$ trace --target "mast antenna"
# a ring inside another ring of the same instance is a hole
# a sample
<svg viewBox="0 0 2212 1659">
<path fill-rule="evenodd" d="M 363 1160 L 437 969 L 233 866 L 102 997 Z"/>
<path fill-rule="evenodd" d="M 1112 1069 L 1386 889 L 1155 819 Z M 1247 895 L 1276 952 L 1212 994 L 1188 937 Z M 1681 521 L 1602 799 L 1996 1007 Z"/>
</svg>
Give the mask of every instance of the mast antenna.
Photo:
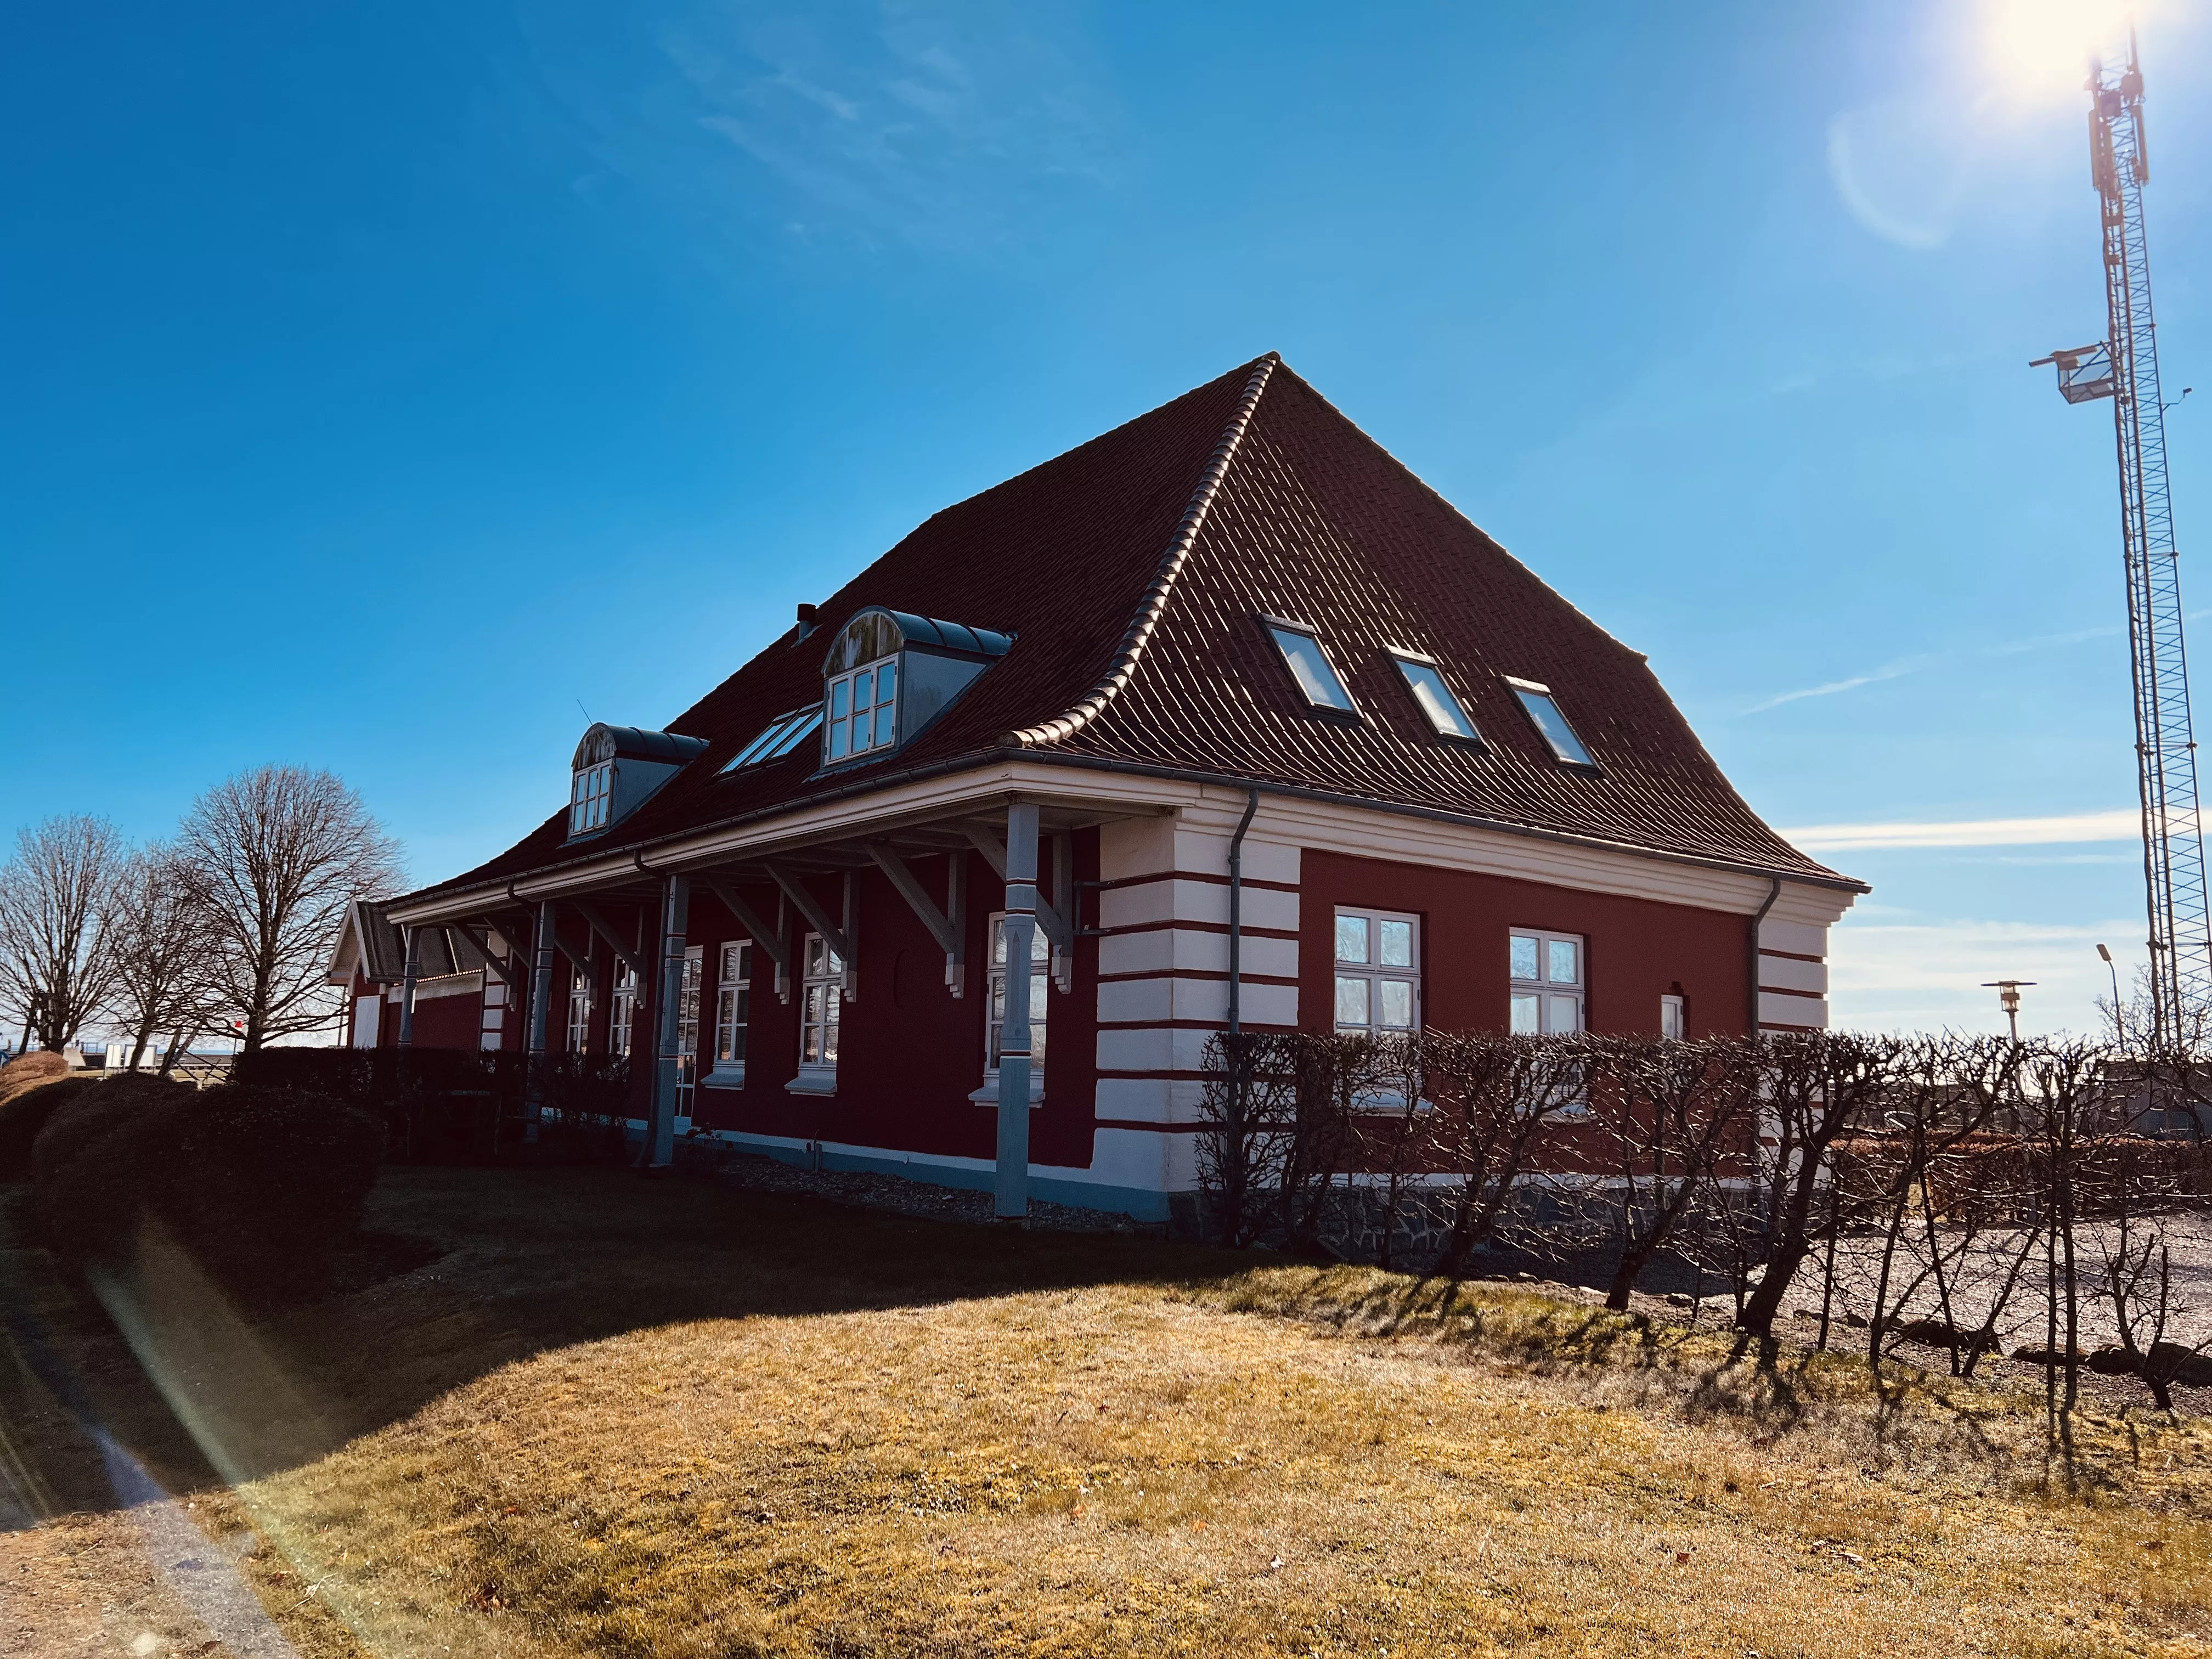
<svg viewBox="0 0 2212 1659">
<path fill-rule="evenodd" d="M 2087 83 L 2093 182 L 2100 198 L 2109 333 L 2100 343 L 2054 352 L 2030 367 L 2056 366 L 2060 392 L 2070 404 L 2111 398 L 2114 410 L 2148 915 L 2153 1053 L 2169 1055 L 2192 1036 L 2197 1020 L 2212 1003 L 2212 940 L 2175 538 L 2172 520 L 2142 191 L 2149 176 L 2139 52 L 2131 30 L 2125 67 L 2116 72 L 2094 59 Z"/>
</svg>

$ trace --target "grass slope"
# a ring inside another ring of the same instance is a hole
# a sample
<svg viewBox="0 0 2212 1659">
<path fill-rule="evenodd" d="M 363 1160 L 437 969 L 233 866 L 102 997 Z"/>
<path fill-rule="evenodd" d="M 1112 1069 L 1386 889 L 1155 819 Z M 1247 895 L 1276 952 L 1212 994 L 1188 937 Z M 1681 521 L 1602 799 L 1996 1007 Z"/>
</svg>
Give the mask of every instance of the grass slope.
<svg viewBox="0 0 2212 1659">
<path fill-rule="evenodd" d="M 194 1511 L 210 1531 L 258 1534 L 249 1573 L 305 1655 L 1160 1654 L 2193 1654 L 2211 1652 L 2212 1535 L 2202 1518 L 2211 1444 L 2194 1425 L 2093 1424 L 2089 1487 L 2070 1497 L 2045 1492 L 2029 1401 L 1928 1381 L 1876 1399 L 1856 1364 L 1832 1359 L 1761 1371 L 1711 1336 L 1656 1328 L 1529 1292 L 1426 1285 L 1357 1269 L 1312 1270 L 1129 1241 L 988 1233 L 601 1172 L 392 1172 L 374 1203 L 380 1226 L 446 1240 L 449 1255 L 279 1326 L 234 1331 L 204 1306 L 167 1384 L 236 1486 Z M 258 1445 L 252 1400 L 280 1401 L 291 1425 Z M 315 1421 L 328 1449 L 299 1449 L 300 1421 Z M 170 1479 L 190 1482 L 190 1451 L 170 1449 Z"/>
</svg>

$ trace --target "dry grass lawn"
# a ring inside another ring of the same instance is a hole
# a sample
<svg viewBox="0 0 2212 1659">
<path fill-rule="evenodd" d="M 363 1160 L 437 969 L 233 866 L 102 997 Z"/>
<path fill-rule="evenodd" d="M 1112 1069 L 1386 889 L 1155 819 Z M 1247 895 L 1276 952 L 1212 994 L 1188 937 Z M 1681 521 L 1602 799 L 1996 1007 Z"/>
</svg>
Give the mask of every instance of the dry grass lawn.
<svg viewBox="0 0 2212 1659">
<path fill-rule="evenodd" d="M 1279 1265 L 1132 1241 L 983 1232 L 605 1172 L 392 1171 L 375 1203 L 380 1225 L 447 1242 L 441 1260 L 273 1327 L 234 1322 L 159 1272 L 142 1284 L 137 1344 L 212 1463 L 146 1419 L 138 1437 L 173 1487 L 204 1486 L 194 1516 L 212 1534 L 255 1533 L 248 1573 L 264 1605 L 304 1655 L 1224 1654 L 2173 1655 L 2212 1653 L 2212 1425 L 2107 1419 L 2089 1425 L 2082 1489 L 2050 1487 L 2027 1400 L 1930 1382 L 1878 1401 L 1853 1362 L 1750 1365 L 1715 1338 L 1654 1328 L 1533 1293 Z M 127 1377 L 80 1328 L 76 1351 L 122 1421 Z"/>
</svg>

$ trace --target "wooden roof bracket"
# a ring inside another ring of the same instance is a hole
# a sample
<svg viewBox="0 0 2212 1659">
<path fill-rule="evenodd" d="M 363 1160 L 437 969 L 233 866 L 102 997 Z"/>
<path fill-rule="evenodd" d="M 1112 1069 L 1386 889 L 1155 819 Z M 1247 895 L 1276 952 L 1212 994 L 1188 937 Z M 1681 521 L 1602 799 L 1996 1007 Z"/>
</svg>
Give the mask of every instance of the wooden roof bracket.
<svg viewBox="0 0 2212 1659">
<path fill-rule="evenodd" d="M 694 878 L 725 907 L 756 944 L 768 955 L 776 969 L 775 982 L 779 1000 L 787 1003 L 789 996 L 792 947 L 784 918 L 780 911 L 778 926 L 771 928 L 720 872 L 709 871 L 696 873 Z"/>
<path fill-rule="evenodd" d="M 964 920 L 960 864 L 963 855 L 957 852 L 949 854 L 953 867 L 949 878 L 948 902 L 951 914 L 940 910 L 898 853 L 884 842 L 870 842 L 865 848 L 945 951 L 946 983 L 956 999 L 964 995 Z"/>
<path fill-rule="evenodd" d="M 1036 913 L 1038 923 L 1055 951 L 1073 955 L 1073 937 L 1070 921 L 1054 902 L 1048 902 L 1040 893 L 1036 902 Z M 966 836 L 1002 881 L 1006 871 L 1006 854 L 1004 842 L 992 832 L 977 825 L 963 825 Z M 1055 850 L 1055 874 L 1063 866 Z"/>
<path fill-rule="evenodd" d="M 511 990 L 520 994 L 521 987 L 518 972 L 490 947 L 490 936 L 498 926 L 489 919 L 480 919 L 475 922 L 457 924 L 457 927 L 483 954 L 489 969 L 497 974 Z M 483 936 L 479 937 L 477 928 L 483 929 Z M 504 930 L 501 929 L 501 937 L 505 937 Z"/>
<path fill-rule="evenodd" d="M 858 1000 L 853 983 L 856 958 L 852 951 L 847 930 L 830 919 L 827 912 L 814 900 L 796 872 L 777 860 L 763 860 L 764 867 L 792 904 L 847 965 L 845 995 Z M 848 890 L 848 908 L 851 905 Z"/>
<path fill-rule="evenodd" d="M 604 914 L 589 900 L 580 897 L 570 901 L 594 933 L 605 940 L 620 961 L 641 980 L 648 978 L 650 970 L 643 957 L 624 943 Z"/>
</svg>

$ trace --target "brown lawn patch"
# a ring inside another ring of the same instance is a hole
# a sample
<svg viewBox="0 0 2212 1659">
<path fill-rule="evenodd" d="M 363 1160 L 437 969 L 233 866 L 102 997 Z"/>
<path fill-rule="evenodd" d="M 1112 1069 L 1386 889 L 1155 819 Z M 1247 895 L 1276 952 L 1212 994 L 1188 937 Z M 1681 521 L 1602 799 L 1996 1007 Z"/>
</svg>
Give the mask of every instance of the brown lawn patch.
<svg viewBox="0 0 2212 1659">
<path fill-rule="evenodd" d="M 1927 1382 L 1879 1401 L 1844 1360 L 1759 1369 L 1711 1335 L 1661 1330 L 1529 1293 L 1278 1266 L 1127 1241 L 995 1235 L 605 1173 L 392 1172 L 374 1205 L 379 1225 L 451 1244 L 439 1261 L 257 1337 L 260 1358 L 337 1427 L 327 1455 L 259 1468 L 242 1446 L 237 1492 L 195 1512 L 214 1530 L 249 1522 L 271 1547 L 247 1564 L 266 1604 L 308 1655 L 1165 1654 L 2172 1655 L 2212 1652 L 2212 1536 L 2201 1516 L 2207 1458 L 2202 1425 L 2093 1425 L 2094 1484 L 2071 1497 L 2043 1490 L 2034 1419 L 2024 1397 Z M 200 1387 L 256 1372 L 197 1350 Z"/>
</svg>

